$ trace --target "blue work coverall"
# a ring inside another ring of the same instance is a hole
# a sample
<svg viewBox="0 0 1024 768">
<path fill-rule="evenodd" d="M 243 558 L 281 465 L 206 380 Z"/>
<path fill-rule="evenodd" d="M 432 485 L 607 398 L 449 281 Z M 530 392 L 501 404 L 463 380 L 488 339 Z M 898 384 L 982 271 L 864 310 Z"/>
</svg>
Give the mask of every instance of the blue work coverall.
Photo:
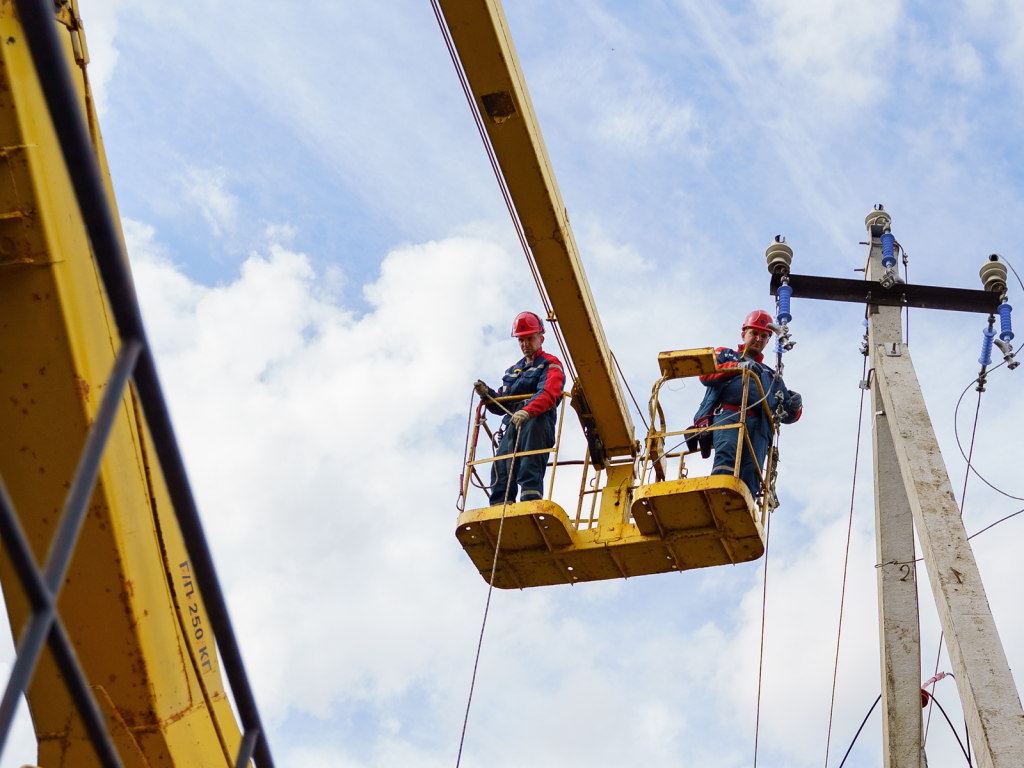
<svg viewBox="0 0 1024 768">
<path fill-rule="evenodd" d="M 503 403 L 512 413 L 524 407 L 532 416 L 518 429 L 510 423 L 510 416 L 497 404 L 487 403 L 488 411 L 497 414 L 505 414 L 502 423 L 504 433 L 498 447 L 497 455 L 528 451 L 552 448 L 555 442 L 556 410 L 566 378 L 560 361 L 554 356 L 539 350 L 528 364 L 525 356 L 505 372 L 502 385 L 498 391 L 489 390 L 491 397 L 515 395 L 534 395 L 526 400 Z M 537 454 L 513 460 L 500 460 L 492 463 L 490 505 L 504 504 L 508 489 L 508 503 L 514 503 L 517 495 L 517 486 L 521 488 L 520 501 L 539 500 L 543 498 L 543 480 L 550 454 Z M 516 447 L 516 432 L 521 433 Z M 509 466 L 511 462 L 511 479 L 509 483 Z"/>
<path fill-rule="evenodd" d="M 746 424 L 754 455 L 744 443 L 739 476 L 748 487 L 753 497 L 760 491 L 759 467 L 763 470 L 765 459 L 773 437 L 773 423 L 760 402 L 761 396 L 755 383 L 750 379 L 748 387 Z M 738 409 L 742 401 L 743 387 L 741 374 L 722 372 L 699 377 L 708 389 L 695 417 L 695 423 L 705 416 L 713 417 L 712 425 L 718 426 L 738 423 L 740 416 Z M 802 414 L 802 409 L 793 409 L 789 391 L 782 379 L 769 367 L 763 364 L 763 355 L 745 358 L 742 344 L 738 349 L 716 348 L 716 360 L 720 370 L 736 369 L 743 361 L 750 361 L 765 393 L 769 410 L 773 412 L 780 401 L 783 409 L 782 424 L 795 423 Z M 715 454 L 712 475 L 732 475 L 734 471 L 739 429 L 723 429 L 712 432 Z"/>
</svg>

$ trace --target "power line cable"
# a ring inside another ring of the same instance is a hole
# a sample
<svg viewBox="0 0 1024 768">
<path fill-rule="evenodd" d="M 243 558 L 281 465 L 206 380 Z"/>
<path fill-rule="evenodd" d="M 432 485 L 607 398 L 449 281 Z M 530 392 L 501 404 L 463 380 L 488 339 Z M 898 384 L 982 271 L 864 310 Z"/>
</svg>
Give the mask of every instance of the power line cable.
<svg viewBox="0 0 1024 768">
<path fill-rule="evenodd" d="M 949 725 L 967 761 L 968 766 L 972 765 L 971 759 L 968 751 L 961 740 L 957 731 L 941 704 L 932 694 L 930 698 L 937 706 Z"/>
<path fill-rule="evenodd" d="M 839 766 L 839 768 L 843 768 L 848 757 L 851 752 L 856 741 L 871 715 L 881 700 L 881 695 L 880 693 L 869 710 L 857 731 L 844 757 Z"/>
<path fill-rule="evenodd" d="M 954 434 L 961 454 L 967 463 L 968 470 L 968 474 L 972 472 L 984 483 L 992 489 L 1004 496 L 1013 500 L 1024 501 L 1024 497 L 1016 496 L 1000 489 L 979 473 L 974 466 L 970 457 L 964 451 L 960 438 L 958 430 L 958 416 L 959 408 L 966 393 L 973 385 L 979 381 L 981 377 L 977 377 L 971 382 L 967 386 L 958 400 L 954 415 Z M 990 373 L 1005 365 L 1005 362 L 991 369 L 988 373 Z M 972 446 L 973 448 L 974 436 L 972 432 Z M 975 430 L 977 425 L 977 421 L 975 421 Z"/>
</svg>

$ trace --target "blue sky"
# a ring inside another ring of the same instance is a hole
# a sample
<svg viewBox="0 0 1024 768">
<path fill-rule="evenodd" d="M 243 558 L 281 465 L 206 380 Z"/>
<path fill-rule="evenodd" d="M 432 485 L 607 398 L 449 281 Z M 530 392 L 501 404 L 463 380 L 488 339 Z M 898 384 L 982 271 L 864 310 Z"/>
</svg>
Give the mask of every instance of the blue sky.
<svg viewBox="0 0 1024 768">
<path fill-rule="evenodd" d="M 492 382 L 519 355 L 505 328 L 516 311 L 540 305 L 428 2 L 180 3 L 170 8 L 136 0 L 82 0 L 106 146 L 140 293 L 183 446 L 278 763 L 323 766 L 453 765 L 486 589 L 453 538 L 454 503 L 470 384 L 479 376 Z M 1021 125 L 1024 10 L 1012 3 L 682 0 L 645 3 L 508 0 L 505 10 L 609 340 L 640 402 L 656 377 L 659 350 L 736 343 L 738 321 L 753 307 L 770 305 L 763 249 L 780 233 L 796 250 L 795 272 L 850 277 L 863 263 L 864 217 L 876 202 L 892 213 L 894 233 L 909 253 L 911 281 L 974 288 L 983 257 L 997 251 L 1024 267 Z M 463 765 L 749 765 L 752 760 L 763 561 L 731 568 L 494 596 Z M 861 307 L 802 301 L 794 304 L 796 349 L 787 359 L 787 381 L 805 395 L 806 416 L 783 434 L 782 502 L 772 534 L 759 764 L 807 767 L 823 763 L 857 419 Z M 879 688 L 869 431 L 864 429 L 830 762 L 836 765 Z M 911 313 L 911 349 L 957 495 L 965 474 L 953 437 L 953 407 L 977 369 L 981 316 L 919 311 Z M 996 373 L 982 406 L 976 456 L 995 484 L 1020 497 L 1021 371 Z M 975 549 L 1012 667 L 1024 667 L 1024 623 L 1018 610 L 1024 516 L 977 540 Z M 1014 502 L 972 483 L 964 512 L 969 533 L 1014 510 Z M 920 573 L 924 679 L 932 674 L 939 629 L 924 573 Z M 955 744 L 943 723 L 929 735 L 930 766 L 959 766 Z M 878 765 L 881 731 L 875 714 L 847 766 Z M 669 419 L 687 420 L 702 393 L 689 386 L 673 393 Z M 946 680 L 937 692 L 948 710 L 959 712 L 955 686 Z"/>
</svg>

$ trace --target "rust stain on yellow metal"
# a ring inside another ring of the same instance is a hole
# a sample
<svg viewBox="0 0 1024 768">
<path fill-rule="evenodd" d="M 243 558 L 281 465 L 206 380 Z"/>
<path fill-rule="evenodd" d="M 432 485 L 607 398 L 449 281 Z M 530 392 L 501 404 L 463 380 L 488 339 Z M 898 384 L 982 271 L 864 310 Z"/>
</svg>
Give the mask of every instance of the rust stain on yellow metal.
<svg viewBox="0 0 1024 768">
<path fill-rule="evenodd" d="M 0 469 L 38 561 L 43 562 L 79 455 L 117 352 L 117 335 L 28 50 L 11 3 L 0 4 L 0 164 L 0 432 Z M 159 467 L 150 461 L 148 431 L 129 389 L 113 429 L 58 608 L 126 766 L 231 766 L 241 738 L 226 696 L 202 600 L 191 579 L 191 569 Z M 27 697 L 39 744 L 39 765 L 96 766 L 98 762 L 48 650 L 43 652 Z M 80 94 L 101 166 L 108 170 L 84 66 L 88 57 L 75 3 L 58 18 L 69 62 L 78 62 Z M 15 639 L 29 614 L 26 600 L 5 554 L 0 560 L 0 576 Z"/>
<path fill-rule="evenodd" d="M 444 15 L 529 244 L 577 372 L 584 397 L 609 457 L 630 456 L 635 452 L 634 430 L 627 402 L 613 368 L 612 358 L 588 283 L 530 97 L 499 0 L 440 0 Z"/>
</svg>

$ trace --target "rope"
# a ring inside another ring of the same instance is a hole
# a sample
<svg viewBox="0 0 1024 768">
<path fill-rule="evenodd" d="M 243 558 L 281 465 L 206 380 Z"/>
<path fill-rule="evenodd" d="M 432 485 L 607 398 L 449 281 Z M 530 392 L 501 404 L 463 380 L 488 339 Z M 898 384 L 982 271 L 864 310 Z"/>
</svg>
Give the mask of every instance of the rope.
<svg viewBox="0 0 1024 768">
<path fill-rule="evenodd" d="M 759 737 L 760 710 L 762 687 L 763 660 L 766 619 L 766 606 L 768 567 L 768 560 L 770 536 L 771 512 L 769 512 L 766 528 L 765 543 L 765 559 L 763 585 L 762 615 L 758 683 L 755 728 L 755 738 L 753 768 L 756 768 L 757 764 Z M 776 431 L 775 449 L 777 449 L 779 441 L 779 432 Z"/>
<path fill-rule="evenodd" d="M 834 708 L 841 640 L 842 623 L 845 601 L 845 595 L 852 530 L 857 474 L 863 417 L 863 409 L 864 397 L 867 390 L 861 389 L 856 443 L 847 538 L 843 574 L 835 661 L 830 706 L 830 711 L 825 760 L 825 768 L 828 766 L 830 743 L 834 712 Z M 865 380 L 867 373 L 867 358 L 865 356 L 861 380 Z"/>
<path fill-rule="evenodd" d="M 460 765 L 470 710 L 478 668 L 482 645 L 496 573 L 504 524 L 508 502 L 508 496 L 513 476 L 513 466 L 515 459 L 509 460 L 508 478 L 495 546 L 495 551 L 483 617 L 473 669 L 465 716 L 461 734 L 456 764 L 456 768 Z M 518 444 L 521 432 L 517 429 L 514 447 L 512 452 L 513 456 L 518 450 Z"/>
<path fill-rule="evenodd" d="M 647 430 L 651 430 L 645 419 L 636 399 L 633 394 L 626 378 L 613 352 L 612 351 L 611 355 L 617 369 L 636 408 L 642 422 Z"/>
<path fill-rule="evenodd" d="M 500 167 L 485 128 L 470 87 L 439 5 L 438 0 L 431 0 L 431 4 L 453 64 L 482 141 L 501 193 L 513 222 L 513 224 L 544 307 L 554 335 L 562 355 L 562 360 L 574 383 L 577 377 L 563 338 L 556 322 L 554 313 L 538 272 L 534 257 L 530 248 Z"/>
</svg>

